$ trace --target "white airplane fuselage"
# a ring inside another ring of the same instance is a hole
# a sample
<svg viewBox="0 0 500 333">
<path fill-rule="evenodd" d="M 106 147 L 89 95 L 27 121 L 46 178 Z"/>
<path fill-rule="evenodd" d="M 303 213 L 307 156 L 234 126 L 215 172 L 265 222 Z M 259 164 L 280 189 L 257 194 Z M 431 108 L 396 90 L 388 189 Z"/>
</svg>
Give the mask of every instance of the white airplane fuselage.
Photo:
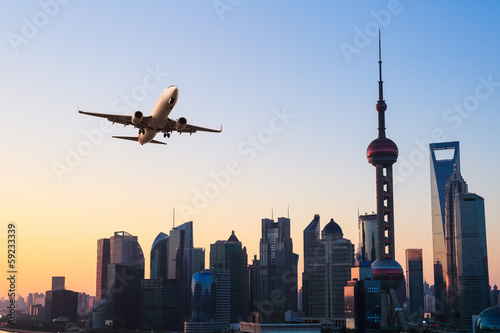
<svg viewBox="0 0 500 333">
<path fill-rule="evenodd" d="M 178 88 L 172 85 L 163 90 L 161 94 L 152 109 L 150 115 L 151 116 L 143 133 L 140 133 L 138 137 L 138 142 L 142 145 L 152 141 L 156 135 L 158 133 L 166 126 L 168 121 L 168 117 L 176 103 L 178 98 Z"/>
</svg>

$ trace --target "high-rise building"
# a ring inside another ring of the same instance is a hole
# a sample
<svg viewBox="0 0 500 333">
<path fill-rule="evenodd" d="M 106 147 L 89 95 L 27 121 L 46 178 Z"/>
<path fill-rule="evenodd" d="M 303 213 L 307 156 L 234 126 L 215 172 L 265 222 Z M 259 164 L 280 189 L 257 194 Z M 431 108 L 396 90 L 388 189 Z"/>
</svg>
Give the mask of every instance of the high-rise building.
<svg viewBox="0 0 500 333">
<path fill-rule="evenodd" d="M 448 258 L 446 256 L 446 242 L 445 238 L 446 226 L 446 183 L 452 174 L 455 166 L 460 173 L 460 157 L 459 142 L 455 141 L 453 142 L 431 143 L 430 148 L 431 190 L 432 228 L 433 242 L 433 251 L 435 296 L 436 306 L 443 312 L 447 308 L 446 293 L 447 288 L 446 283 Z M 443 320 L 445 316 L 439 316 L 441 320 Z"/>
<path fill-rule="evenodd" d="M 144 278 L 144 263 L 142 267 L 135 265 L 126 265 L 114 263 L 108 264 L 108 283 L 107 290 L 111 293 L 107 295 L 106 314 L 106 319 L 112 321 L 112 327 L 119 330 L 128 329 L 138 329 L 140 325 L 141 282 Z"/>
<path fill-rule="evenodd" d="M 260 302 L 260 260 L 257 259 L 257 255 L 254 255 L 252 262 L 252 264 L 248 266 L 248 281 L 249 279 L 248 288 L 248 293 L 249 297 L 248 308 L 250 313 L 255 312 L 265 312 Z"/>
<path fill-rule="evenodd" d="M 97 241 L 97 265 L 96 288 L 96 301 L 99 302 L 102 298 L 106 298 L 107 292 L 107 266 L 110 262 L 110 238 L 104 238 Z"/>
<path fill-rule="evenodd" d="M 460 325 L 464 328 L 472 329 L 472 316 L 477 314 L 489 307 L 489 281 L 486 236 L 485 219 L 484 199 L 478 195 L 473 193 L 457 193 L 455 200 L 455 230 L 456 246 L 458 294 L 460 317 Z"/>
<path fill-rule="evenodd" d="M 226 331 L 230 323 L 230 272 L 226 269 L 206 269 L 201 272 L 193 274 L 192 293 L 192 313 L 191 320 L 184 324 L 184 332 L 188 333 L 195 332 L 207 332 Z"/>
<path fill-rule="evenodd" d="M 500 292 L 498 289 L 497 285 L 494 285 L 493 289 L 491 290 L 490 291 L 490 305 L 492 306 L 496 306 L 498 305 L 499 295 L 500 297 Z"/>
<path fill-rule="evenodd" d="M 147 330 L 160 330 L 177 331 L 183 328 L 183 320 L 180 316 L 179 308 L 180 300 L 180 280 L 159 277 L 157 278 L 141 280 L 140 328 Z"/>
<path fill-rule="evenodd" d="M 116 232 L 110 239 L 110 263 L 122 264 L 132 268 L 138 268 L 144 270 L 145 261 L 143 253 L 141 248 L 138 242 L 138 237 L 130 234 L 124 231 Z"/>
<path fill-rule="evenodd" d="M 313 220 L 309 224 L 303 231 L 304 257 L 304 271 L 302 277 L 302 305 L 303 311 L 308 317 L 309 313 L 309 272 L 309 264 L 315 260 L 314 256 L 317 254 L 311 253 L 312 246 L 315 242 L 320 239 L 320 218 L 319 214 L 315 214 Z"/>
<path fill-rule="evenodd" d="M 64 290 L 65 288 L 65 277 L 63 276 L 56 276 L 52 277 L 52 289 L 50 290 Z"/>
<path fill-rule="evenodd" d="M 218 241 L 210 246 L 210 267 L 216 269 L 225 269 L 229 271 L 230 277 L 230 291 L 231 307 L 230 322 L 239 322 L 245 320 L 248 314 L 248 281 L 247 254 L 246 249 L 238 239 L 233 231 L 227 241 Z"/>
<path fill-rule="evenodd" d="M 369 163 L 376 167 L 376 186 L 377 218 L 378 246 L 378 258 L 372 263 L 373 279 L 381 281 L 381 329 L 392 326 L 397 326 L 407 329 L 407 325 L 397 299 L 395 291 L 401 284 L 404 276 L 402 268 L 395 259 L 394 214 L 393 193 L 393 170 L 392 165 L 397 161 L 398 153 L 398 147 L 393 141 L 386 137 L 385 130 L 385 112 L 387 108 L 383 95 L 382 66 L 380 40 L 379 35 L 379 97 L 376 107 L 378 114 L 378 138 L 372 141 L 367 148 L 367 156 Z"/>
<path fill-rule="evenodd" d="M 170 242 L 172 238 L 161 231 L 154 241 L 151 249 L 150 264 L 150 279 L 142 280 L 141 287 L 141 316 L 140 325 L 142 329 L 153 329 L 176 330 L 182 329 L 185 316 L 180 316 L 180 299 L 181 295 L 180 288 L 182 279 L 169 279 L 169 272 Z"/>
<path fill-rule="evenodd" d="M 180 302 L 179 306 L 180 312 L 182 318 L 189 318 L 191 315 L 191 286 L 193 263 L 193 222 L 191 221 L 173 228 L 170 232 L 168 262 L 169 260 L 168 271 L 168 279 L 176 279 L 180 281 Z"/>
<path fill-rule="evenodd" d="M 298 305 L 297 262 L 297 256 L 293 252 L 293 243 L 290 234 L 290 218 L 279 217 L 277 222 L 271 219 L 262 219 L 262 237 L 260 241 L 260 302 L 267 302 L 269 312 L 285 312 L 289 310 L 297 311 Z"/>
<path fill-rule="evenodd" d="M 408 302 L 407 313 L 410 321 L 414 321 L 423 317 L 424 311 L 424 291 L 423 268 L 422 249 L 406 249 L 406 291 Z"/>
<path fill-rule="evenodd" d="M 380 281 L 371 280 L 372 274 L 372 270 L 370 264 L 366 261 L 356 261 L 355 266 L 351 270 L 352 280 L 347 282 L 347 286 L 344 288 L 346 323 L 346 328 L 359 332 L 380 332 L 380 291 Z"/>
<path fill-rule="evenodd" d="M 322 239 L 316 241 L 311 247 L 311 252 L 315 254 L 314 260 L 309 262 L 308 266 L 309 282 L 309 291 L 308 300 L 309 316 L 317 318 L 327 318 L 344 321 L 345 319 L 344 296 L 344 288 L 351 277 L 351 269 L 354 259 L 354 245 L 348 240 L 343 238 L 343 233 L 341 228 L 332 218 L 329 223 L 322 229 Z"/>
<path fill-rule="evenodd" d="M 45 299 L 45 315 L 46 321 L 50 322 L 54 319 L 61 317 L 67 317 L 71 321 L 76 322 L 77 318 L 78 293 L 73 291 L 67 290 L 52 290 L 46 292 Z"/>
<path fill-rule="evenodd" d="M 358 260 L 363 261 L 373 262 L 377 259 L 378 251 L 377 242 L 378 244 L 377 221 L 377 214 L 365 214 L 358 217 L 359 243 L 356 256 Z"/>
<path fill-rule="evenodd" d="M 153 279 L 161 278 L 166 279 L 168 278 L 168 272 L 169 240 L 169 236 L 161 231 L 155 239 L 152 246 L 150 256 L 150 278 Z"/>
<path fill-rule="evenodd" d="M 97 264 L 97 284 L 96 296 L 101 299 L 107 298 L 106 309 L 106 319 L 111 320 L 114 328 L 123 329 L 134 329 L 139 328 L 140 295 L 141 281 L 144 277 L 145 263 L 143 252 L 138 242 L 138 237 L 123 231 L 115 232 L 113 236 L 108 239 L 98 239 Z"/>
<path fill-rule="evenodd" d="M 459 320 L 459 312 L 457 270 L 456 235 L 455 234 L 456 229 L 455 208 L 455 199 L 458 193 L 467 193 L 468 191 L 467 185 L 458 170 L 456 165 L 454 165 L 454 170 L 450 177 L 446 182 L 445 187 L 445 239 L 446 267 L 446 303 L 447 321 L 454 324 Z"/>
<path fill-rule="evenodd" d="M 193 248 L 193 267 L 192 272 L 195 273 L 202 271 L 205 267 L 205 249 L 203 248 L 195 248 L 197 247 Z"/>
</svg>

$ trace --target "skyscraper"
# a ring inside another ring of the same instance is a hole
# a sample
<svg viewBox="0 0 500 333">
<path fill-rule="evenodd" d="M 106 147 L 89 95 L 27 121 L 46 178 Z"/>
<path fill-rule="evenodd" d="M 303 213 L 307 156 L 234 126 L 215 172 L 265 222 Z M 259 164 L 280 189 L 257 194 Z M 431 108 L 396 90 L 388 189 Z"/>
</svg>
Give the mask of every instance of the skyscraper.
<svg viewBox="0 0 500 333">
<path fill-rule="evenodd" d="M 181 279 L 168 279 L 169 272 L 168 268 L 169 260 L 170 238 L 167 234 L 160 232 L 154 241 L 151 249 L 150 264 L 150 279 L 142 280 L 141 285 L 141 323 L 140 325 L 142 329 L 156 329 L 179 330 L 183 327 L 184 316 L 180 317 L 180 289 Z"/>
<path fill-rule="evenodd" d="M 168 275 L 169 237 L 166 233 L 160 232 L 155 239 L 152 246 L 150 256 L 150 279 L 162 278 L 167 279 Z"/>
<path fill-rule="evenodd" d="M 446 286 L 445 279 L 447 275 L 447 265 L 445 233 L 446 225 L 445 211 L 446 193 L 446 183 L 453 172 L 455 166 L 460 173 L 460 157 L 459 142 L 456 141 L 452 142 L 430 143 L 431 193 L 432 226 L 433 244 L 434 278 L 436 307 L 443 311 L 446 306 Z"/>
<path fill-rule="evenodd" d="M 332 218 L 329 223 L 322 229 L 322 239 L 315 241 L 311 248 L 311 252 L 314 253 L 314 260 L 309 261 L 308 265 L 309 283 L 309 292 L 308 299 L 309 317 L 326 318 L 345 321 L 344 295 L 344 288 L 351 277 L 351 269 L 354 259 L 354 245 L 348 240 L 343 238 L 343 233 L 341 228 Z"/>
<path fill-rule="evenodd" d="M 107 266 L 110 262 L 110 238 L 104 238 L 97 241 L 97 265 L 96 288 L 96 300 L 98 303 L 101 299 L 106 297 L 107 291 Z"/>
<path fill-rule="evenodd" d="M 288 310 L 296 311 L 298 302 L 297 267 L 297 256 L 293 254 L 293 243 L 290 234 L 290 219 L 281 216 L 276 223 L 270 219 L 262 219 L 262 237 L 260 241 L 260 303 L 265 301 L 269 306 L 269 312 L 285 312 Z"/>
<path fill-rule="evenodd" d="M 188 333 L 193 332 L 219 332 L 226 331 L 230 322 L 230 272 L 226 269 L 206 269 L 198 273 L 193 273 L 193 281 L 191 290 L 192 296 L 192 313 L 191 320 L 185 323 L 184 332 Z"/>
<path fill-rule="evenodd" d="M 363 261 L 367 261 L 372 262 L 377 259 L 378 251 L 377 242 L 378 244 L 377 221 L 377 214 L 365 214 L 358 217 L 359 243 L 357 253 L 357 259 Z"/>
<path fill-rule="evenodd" d="M 202 271 L 205 267 L 205 248 L 195 248 L 197 247 L 193 248 L 193 267 L 192 272 L 195 273 Z"/>
<path fill-rule="evenodd" d="M 250 313 L 255 312 L 263 312 L 264 310 L 260 302 L 260 260 L 257 259 L 257 255 L 254 255 L 252 262 L 252 264 L 248 266 L 248 271 L 249 281 L 248 285 L 249 291 L 248 293 L 249 297 L 248 308 Z"/>
<path fill-rule="evenodd" d="M 314 256 L 315 254 L 311 252 L 312 247 L 315 242 L 320 239 L 320 216 L 317 214 L 315 214 L 313 220 L 309 224 L 303 231 L 304 257 L 304 271 L 302 277 L 302 291 L 303 311 L 308 317 L 309 313 L 309 263 L 315 260 Z"/>
<path fill-rule="evenodd" d="M 190 221 L 171 229 L 169 241 L 169 251 L 168 258 L 169 262 L 168 269 L 168 278 L 180 280 L 180 305 L 179 307 L 182 318 L 188 318 L 191 314 L 191 286 L 193 262 L 193 222 Z"/>
<path fill-rule="evenodd" d="M 473 193 L 458 193 L 456 196 L 455 208 L 456 232 L 455 230 L 456 244 L 457 274 L 459 307 L 460 311 L 460 325 L 465 328 L 472 329 L 472 315 L 477 315 L 482 311 L 489 307 L 489 281 L 486 236 L 485 221 L 484 199 L 478 195 Z"/>
<path fill-rule="evenodd" d="M 394 226 L 393 183 L 393 174 L 392 165 L 397 161 L 398 153 L 398 149 L 395 143 L 386 137 L 385 130 L 385 113 L 387 106 L 383 97 L 382 64 L 381 58 L 380 35 L 379 38 L 379 97 L 376 107 L 378 114 L 378 138 L 372 141 L 367 148 L 367 156 L 369 163 L 376 167 L 377 218 L 378 244 L 378 259 L 372 263 L 373 275 L 374 280 L 381 280 L 381 328 L 392 326 L 401 326 L 407 330 L 407 325 L 405 321 L 404 316 L 399 307 L 395 291 L 401 284 L 404 275 L 401 267 L 395 259 L 394 252 L 395 247 Z"/>
<path fill-rule="evenodd" d="M 406 249 L 406 291 L 408 302 L 407 314 L 411 321 L 414 321 L 422 317 L 424 313 L 424 295 L 423 272 L 422 249 Z"/>
<path fill-rule="evenodd" d="M 144 279 L 144 269 L 145 262 L 142 250 L 138 242 L 138 237 L 123 231 L 115 232 L 110 239 L 98 239 L 97 264 L 97 297 L 103 298 L 107 298 L 106 309 L 106 318 L 113 321 L 113 326 L 116 328 L 134 329 L 139 327 L 140 296 L 141 280 Z"/>
<path fill-rule="evenodd" d="M 248 279 L 247 256 L 246 247 L 242 247 L 242 243 L 238 239 L 233 231 L 227 241 L 218 241 L 210 246 L 210 267 L 216 269 L 226 269 L 229 271 L 230 283 L 230 295 L 231 305 L 230 322 L 239 322 L 245 320 L 248 314 Z"/>
<path fill-rule="evenodd" d="M 65 277 L 63 276 L 55 276 L 53 277 L 52 278 L 52 290 L 64 290 L 65 288 Z"/>
<path fill-rule="evenodd" d="M 458 193 L 467 193 L 467 185 L 458 170 L 456 165 L 454 165 L 454 170 L 450 177 L 446 182 L 445 187 L 445 241 L 446 265 L 447 269 L 446 274 L 446 309 L 448 322 L 455 324 L 459 317 L 457 269 L 456 237 L 455 200 Z"/>
</svg>

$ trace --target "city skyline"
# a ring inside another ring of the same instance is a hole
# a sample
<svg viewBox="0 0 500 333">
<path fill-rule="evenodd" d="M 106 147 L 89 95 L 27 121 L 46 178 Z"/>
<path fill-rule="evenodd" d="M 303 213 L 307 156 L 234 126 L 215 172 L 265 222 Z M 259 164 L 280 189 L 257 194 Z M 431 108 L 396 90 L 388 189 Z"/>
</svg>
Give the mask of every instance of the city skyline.
<svg viewBox="0 0 500 333">
<path fill-rule="evenodd" d="M 497 3 L 468 4 L 386 1 L 320 4 L 256 3 L 242 2 L 223 12 L 210 2 L 194 8 L 185 4 L 166 4 L 118 6 L 114 4 L 80 3 L 51 1 L 6 4 L 0 26 L 5 56 L 0 104 L 6 125 L 0 144 L 8 162 L 2 165 L 3 182 L 1 220 L 5 225 L 12 220 L 18 227 L 19 276 L 17 290 L 22 295 L 49 290 L 51 276 L 66 276 L 67 289 L 95 295 L 96 241 L 122 229 L 138 237 L 141 248 L 149 250 L 159 232 L 168 233 L 172 225 L 172 211 L 175 207 L 175 226 L 193 220 L 193 246 L 205 248 L 207 260 L 209 245 L 235 231 L 251 259 L 258 252 L 261 218 L 290 217 L 295 252 L 299 254 L 299 287 L 303 270 L 302 233 L 316 213 L 323 217 L 323 224 L 332 218 L 342 226 L 345 238 L 358 245 L 358 215 L 376 211 L 373 169 L 366 161 L 366 145 L 376 135 L 374 103 L 377 99 L 377 38 L 373 31 L 381 27 L 384 44 L 384 94 L 388 101 L 387 135 L 397 143 L 401 154 L 394 168 L 396 259 L 404 268 L 404 249 L 422 247 L 424 278 L 433 285 L 429 142 L 460 141 L 461 171 L 466 176 L 471 192 L 480 194 L 485 200 L 490 285 L 500 284 L 500 264 L 492 254 L 500 250 L 492 237 L 500 231 L 493 208 L 500 198 L 496 190 L 500 181 L 493 176 L 500 159 L 493 153 L 499 142 L 500 71 L 496 58 L 499 48 Z M 76 107 L 93 112 L 149 111 L 161 91 L 170 84 L 178 85 L 180 93 L 175 116 L 185 116 L 190 122 L 225 128 L 221 135 L 172 135 L 166 147 L 148 147 L 112 139 L 111 135 L 134 135 L 133 128 L 102 129 L 99 120 L 78 116 Z M 0 295 L 6 297 L 6 287 Z"/>
</svg>

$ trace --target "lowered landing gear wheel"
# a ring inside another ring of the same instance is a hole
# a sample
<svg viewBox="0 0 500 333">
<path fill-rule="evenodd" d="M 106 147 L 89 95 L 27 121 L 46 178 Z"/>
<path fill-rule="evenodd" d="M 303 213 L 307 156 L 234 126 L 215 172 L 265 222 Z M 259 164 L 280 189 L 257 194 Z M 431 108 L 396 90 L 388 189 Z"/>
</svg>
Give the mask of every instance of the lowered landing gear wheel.
<svg viewBox="0 0 500 333">
<path fill-rule="evenodd" d="M 164 137 L 170 138 L 170 133 L 164 133 Z"/>
</svg>

